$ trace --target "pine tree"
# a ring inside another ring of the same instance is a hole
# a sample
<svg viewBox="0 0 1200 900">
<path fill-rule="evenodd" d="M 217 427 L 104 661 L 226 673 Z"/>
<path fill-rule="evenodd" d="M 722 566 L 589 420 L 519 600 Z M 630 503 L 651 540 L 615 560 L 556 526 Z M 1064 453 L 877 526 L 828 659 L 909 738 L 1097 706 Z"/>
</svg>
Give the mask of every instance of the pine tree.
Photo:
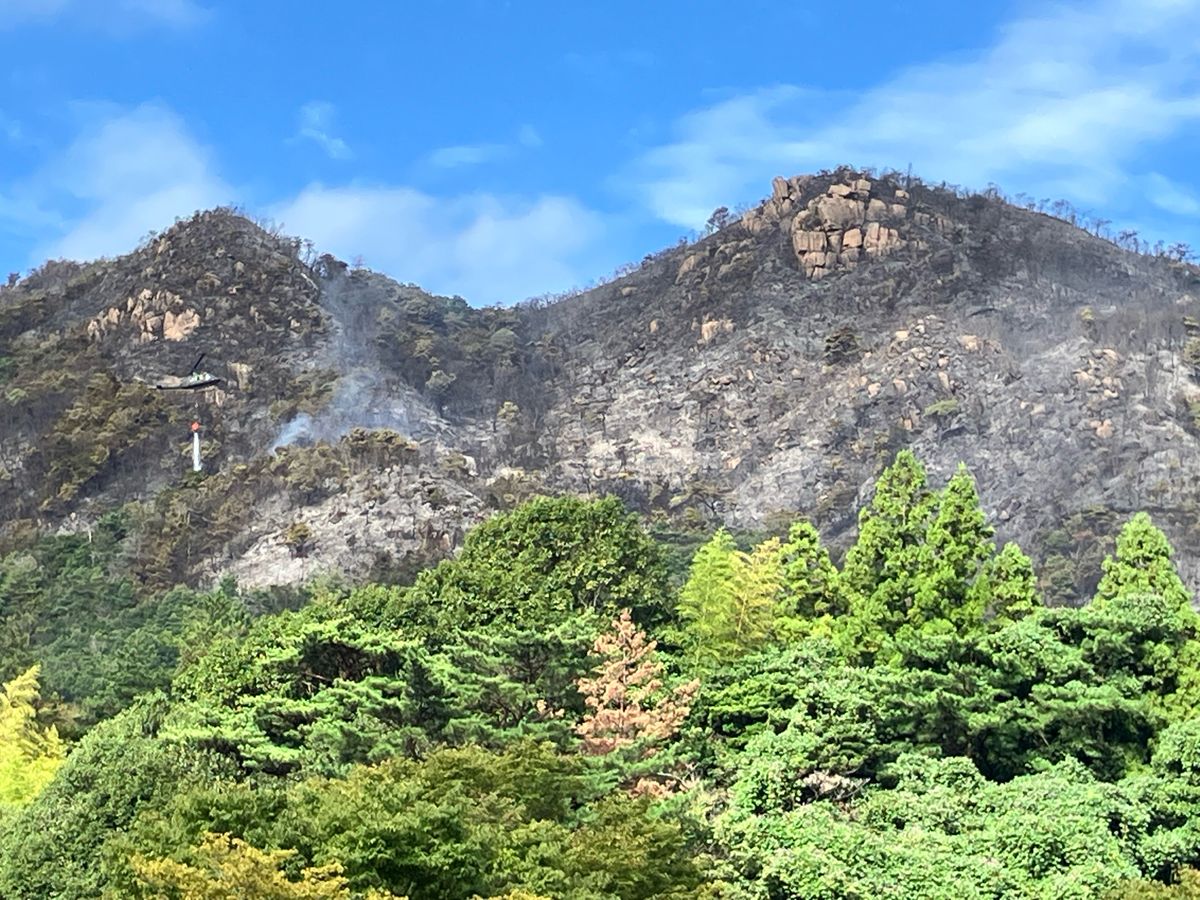
<svg viewBox="0 0 1200 900">
<path fill-rule="evenodd" d="M 657 642 L 648 638 L 633 622 L 629 610 L 623 610 L 611 629 L 597 638 L 593 650 L 601 661 L 589 677 L 580 679 L 577 684 L 588 711 L 575 731 L 583 740 L 584 753 L 602 755 L 633 746 L 644 756 L 652 755 L 656 744 L 672 736 L 686 718 L 699 685 L 696 680 L 667 691 L 663 681 L 663 665 L 656 657 Z"/>
<path fill-rule="evenodd" d="M 65 748 L 54 727 L 43 728 L 37 723 L 35 706 L 39 691 L 38 679 L 39 667 L 35 665 L 0 688 L 0 809 L 23 805 L 33 799 L 52 778 L 65 759 Z"/>
<path fill-rule="evenodd" d="M 993 530 L 982 511 L 974 480 L 964 465 L 960 464 L 956 473 L 937 497 L 936 509 L 917 554 L 916 592 L 907 616 L 909 624 L 918 629 L 934 623 L 945 628 L 952 626 L 960 633 L 979 628 L 984 616 L 983 597 L 972 589 L 984 566 L 994 555 Z"/>
<path fill-rule="evenodd" d="M 1166 537 L 1152 522 L 1148 514 L 1139 511 L 1123 528 L 1118 537 L 1115 554 L 1106 558 L 1103 563 L 1103 576 L 1097 588 L 1093 604 L 1100 605 L 1119 596 L 1134 594 L 1155 594 L 1163 597 L 1173 606 L 1190 606 L 1191 597 L 1171 561 L 1174 551 Z"/>
<path fill-rule="evenodd" d="M 1008 542 L 1000 552 L 988 561 L 972 589 L 972 600 L 976 607 L 983 610 L 985 614 L 994 625 L 999 626 L 1017 621 L 1035 610 L 1041 603 L 1038 595 L 1036 578 L 1031 561 L 1015 543 Z"/>
<path fill-rule="evenodd" d="M 803 520 L 794 523 L 789 529 L 788 538 L 781 548 L 783 571 L 783 601 L 786 614 L 812 620 L 828 615 L 837 616 L 846 613 L 847 605 L 838 585 L 838 573 L 821 541 L 816 528 L 809 521 Z"/>
<path fill-rule="evenodd" d="M 908 612 L 917 593 L 920 569 L 920 554 L 936 499 L 927 488 L 925 468 L 909 450 L 901 450 L 892 465 L 884 470 L 877 481 L 872 502 L 859 513 L 859 535 L 848 553 L 837 583 L 849 602 L 850 614 L 839 623 L 839 639 L 848 652 L 870 658 L 878 651 L 888 636 L 894 634 L 908 618 Z"/>
</svg>

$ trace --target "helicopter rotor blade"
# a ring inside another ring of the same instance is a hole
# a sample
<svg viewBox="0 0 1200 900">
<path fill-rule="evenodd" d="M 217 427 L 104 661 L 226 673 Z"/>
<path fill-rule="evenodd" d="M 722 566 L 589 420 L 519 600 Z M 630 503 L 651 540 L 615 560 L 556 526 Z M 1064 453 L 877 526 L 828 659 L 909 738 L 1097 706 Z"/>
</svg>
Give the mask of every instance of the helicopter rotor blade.
<svg viewBox="0 0 1200 900">
<path fill-rule="evenodd" d="M 190 375 L 196 372 L 200 364 L 206 356 L 206 353 L 201 353 L 191 368 L 188 374 Z"/>
</svg>

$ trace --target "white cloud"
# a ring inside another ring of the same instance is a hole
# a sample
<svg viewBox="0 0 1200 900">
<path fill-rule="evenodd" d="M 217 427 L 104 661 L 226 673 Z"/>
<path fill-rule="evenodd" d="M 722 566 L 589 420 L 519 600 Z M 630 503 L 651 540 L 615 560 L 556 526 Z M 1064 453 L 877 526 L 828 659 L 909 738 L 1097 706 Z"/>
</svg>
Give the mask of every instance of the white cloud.
<svg viewBox="0 0 1200 900">
<path fill-rule="evenodd" d="M 299 115 L 300 122 L 298 137 L 313 141 L 332 159 L 343 160 L 351 158 L 353 154 L 345 141 L 331 133 L 336 110 L 331 103 L 320 101 L 313 101 L 302 106 Z"/>
<path fill-rule="evenodd" d="M 566 289 L 581 283 L 584 273 L 578 266 L 601 232 L 600 217 L 570 197 L 506 198 L 484 193 L 441 199 L 405 186 L 326 186 L 314 183 L 293 199 L 269 211 L 287 231 L 311 238 L 317 246 L 347 260 L 361 254 L 367 265 L 401 280 L 414 282 L 439 293 L 458 294 L 475 303 L 509 302 L 545 292 Z"/>
<path fill-rule="evenodd" d="M 1040 7 L 1003 29 L 996 44 L 972 60 L 916 66 L 866 93 L 848 96 L 784 86 L 733 96 L 684 117 L 677 123 L 675 140 L 646 152 L 617 183 L 644 198 L 656 217 L 690 228 L 702 223 L 715 206 L 760 196 L 770 176 L 849 164 L 913 169 L 927 177 L 973 186 L 1004 180 L 1008 186 L 1041 194 L 1067 194 L 1081 203 L 1102 203 L 1128 176 L 1127 165 L 1144 147 L 1200 120 L 1200 3 L 1195 0 L 1106 0 L 1100 3 Z"/>
<path fill-rule="evenodd" d="M 84 130 L 64 152 L 33 174 L 7 189 L 8 203 L 0 203 L 0 216 L 14 225 L 23 224 L 46 236 L 34 252 L 33 263 L 60 257 L 84 259 L 129 252 L 146 233 L 166 227 L 177 217 L 230 201 L 233 192 L 214 172 L 209 152 L 192 137 L 179 117 L 158 105 L 146 105 L 102 119 Z"/>
<path fill-rule="evenodd" d="M 1152 173 L 1146 178 L 1148 198 L 1156 207 L 1174 215 L 1192 217 L 1200 217 L 1200 195 L 1185 186 L 1170 180 L 1158 173 Z"/>
<path fill-rule="evenodd" d="M 543 144 L 543 140 L 539 132 L 530 124 L 523 124 L 518 130 L 512 143 L 491 142 L 487 143 L 454 145 L 435 149 L 424 159 L 427 165 L 441 169 L 450 169 L 481 165 L 512 157 L 521 150 L 528 151 L 539 149 Z"/>
<path fill-rule="evenodd" d="M 349 260 L 361 255 L 373 268 L 440 293 L 458 293 L 474 303 L 504 302 L 575 286 L 597 271 L 593 254 L 602 231 L 600 217 L 569 196 L 503 197 L 482 192 L 440 198 L 404 185 L 311 185 L 296 194 L 259 207 L 293 234 L 312 239 L 320 249 Z M 129 110 L 91 109 L 92 121 L 67 148 L 33 172 L 0 184 L 0 230 L 41 237 L 28 263 L 34 266 L 48 258 L 87 259 L 130 252 L 147 233 L 168 227 L 178 217 L 235 200 L 237 193 L 222 177 L 211 154 L 172 111 L 155 104 Z"/>
<path fill-rule="evenodd" d="M 478 165 L 493 161 L 507 155 L 509 148 L 502 144 L 477 144 L 475 145 L 456 145 L 439 148 L 431 152 L 427 158 L 428 164 L 436 168 L 450 169 Z"/>
<path fill-rule="evenodd" d="M 210 10 L 192 0 L 108 0 L 102 5 L 92 0 L 0 0 L 0 28 L 65 21 L 122 32 L 155 25 L 183 29 L 205 22 L 210 17 Z"/>
<path fill-rule="evenodd" d="M 532 125 L 523 124 L 518 131 L 517 141 L 521 146 L 530 149 L 536 149 L 541 147 L 544 143 L 540 134 Z"/>
</svg>

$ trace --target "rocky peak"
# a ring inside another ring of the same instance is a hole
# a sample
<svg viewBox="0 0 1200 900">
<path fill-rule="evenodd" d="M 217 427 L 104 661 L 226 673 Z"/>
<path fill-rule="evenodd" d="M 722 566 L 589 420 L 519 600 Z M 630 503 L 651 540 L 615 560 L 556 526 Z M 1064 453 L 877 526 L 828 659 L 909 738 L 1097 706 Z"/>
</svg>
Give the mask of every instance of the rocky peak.
<svg viewBox="0 0 1200 900">
<path fill-rule="evenodd" d="M 126 257 L 83 265 L 56 263 L 3 292 L 0 304 L 0 505 L 12 514 L 0 527 L 0 547 L 32 529 L 66 527 L 132 499 L 165 541 L 158 557 L 174 578 L 205 578 L 230 569 L 252 585 L 328 568 L 361 574 L 378 556 L 444 553 L 470 521 L 538 491 L 612 492 L 642 511 L 676 523 L 765 528 L 786 514 L 812 517 L 835 547 L 848 540 L 862 492 L 899 447 L 913 447 L 941 477 L 963 460 L 973 468 L 1004 538 L 1057 548 L 1046 563 L 1059 599 L 1080 595 L 1117 517 L 1149 507 L 1182 551 L 1200 560 L 1200 486 L 1183 476 L 1200 462 L 1200 279 L 1194 269 L 1127 252 L 1068 223 L 986 196 L 964 196 L 902 177 L 841 170 L 774 180 L 770 196 L 711 236 L 652 255 L 618 280 L 553 304 L 481 309 L 305 252 L 302 242 L 277 236 L 227 209 L 201 213 L 166 230 Z M 209 396 L 165 396 L 147 382 L 184 371 L 202 351 L 223 384 Z M 411 461 L 393 465 L 375 443 L 346 444 L 355 426 L 394 432 L 413 444 Z M 203 412 L 205 476 L 191 478 L 185 423 Z M 285 537 L 297 522 L 312 531 L 301 558 Z M 206 530 L 188 530 L 193 510 Z"/>
<path fill-rule="evenodd" d="M 788 236 L 797 264 L 809 278 L 820 278 L 839 269 L 852 268 L 865 258 L 884 256 L 904 246 L 909 240 L 910 213 L 912 225 L 927 227 L 936 221 L 931 214 L 911 210 L 909 192 L 887 181 L 874 182 L 865 177 L 852 177 L 822 185 L 812 176 L 799 176 L 788 179 L 777 177 L 772 182 L 772 196 L 742 216 L 741 225 L 752 236 L 761 236 L 776 230 Z M 914 243 L 921 249 L 928 245 L 917 238 Z"/>
</svg>

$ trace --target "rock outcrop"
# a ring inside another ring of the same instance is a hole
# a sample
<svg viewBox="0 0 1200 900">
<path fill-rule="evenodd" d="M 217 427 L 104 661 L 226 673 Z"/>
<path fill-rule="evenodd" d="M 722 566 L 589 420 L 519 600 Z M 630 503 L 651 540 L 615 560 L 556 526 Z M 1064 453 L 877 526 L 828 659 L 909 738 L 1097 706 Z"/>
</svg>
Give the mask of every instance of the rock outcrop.
<svg viewBox="0 0 1200 900">
<path fill-rule="evenodd" d="M 925 249 L 927 242 L 907 236 L 909 222 L 924 228 L 935 224 L 935 216 L 918 211 L 910 217 L 909 192 L 890 183 L 878 183 L 862 176 L 821 186 L 820 192 L 813 196 L 814 179 L 803 176 L 790 179 L 774 178 L 772 197 L 743 215 L 740 224 L 749 234 L 760 237 L 776 230 L 788 234 L 797 263 L 809 278 L 820 278 L 834 271 L 851 268 L 866 259 L 884 256 L 905 247 L 911 239 L 918 249 Z"/>
<path fill-rule="evenodd" d="M 1175 542 L 1188 582 L 1200 585 L 1200 419 L 1200 269 L 1123 251 L 1058 219 L 1008 205 L 993 196 L 964 197 L 905 179 L 843 171 L 773 180 L 771 197 L 703 240 L 657 253 L 619 280 L 552 304 L 481 310 L 311 253 L 225 210 L 200 214 L 120 259 L 84 265 L 54 264 L 0 294 L 0 507 L 0 549 L 19 546 L 39 529 L 74 527 L 122 503 L 134 503 L 148 532 L 172 536 L 155 556 L 156 572 L 203 581 L 228 570 L 254 585 L 336 570 L 361 576 L 387 558 L 396 572 L 450 551 L 472 521 L 539 491 L 613 492 L 641 511 L 685 527 L 723 522 L 747 529 L 774 528 L 793 515 L 812 517 L 836 549 L 845 546 L 872 479 L 900 447 L 913 447 L 940 479 L 965 460 L 1004 539 L 1017 539 L 1035 552 L 1050 596 L 1064 603 L 1086 595 L 1122 516 L 1147 508 Z M 201 351 L 223 381 L 220 407 L 208 396 L 165 397 L 146 387 L 161 374 L 184 372 Z M 206 477 L 190 476 L 187 422 L 203 421 Z M 354 425 L 406 437 L 374 442 L 347 437 Z"/>
</svg>

